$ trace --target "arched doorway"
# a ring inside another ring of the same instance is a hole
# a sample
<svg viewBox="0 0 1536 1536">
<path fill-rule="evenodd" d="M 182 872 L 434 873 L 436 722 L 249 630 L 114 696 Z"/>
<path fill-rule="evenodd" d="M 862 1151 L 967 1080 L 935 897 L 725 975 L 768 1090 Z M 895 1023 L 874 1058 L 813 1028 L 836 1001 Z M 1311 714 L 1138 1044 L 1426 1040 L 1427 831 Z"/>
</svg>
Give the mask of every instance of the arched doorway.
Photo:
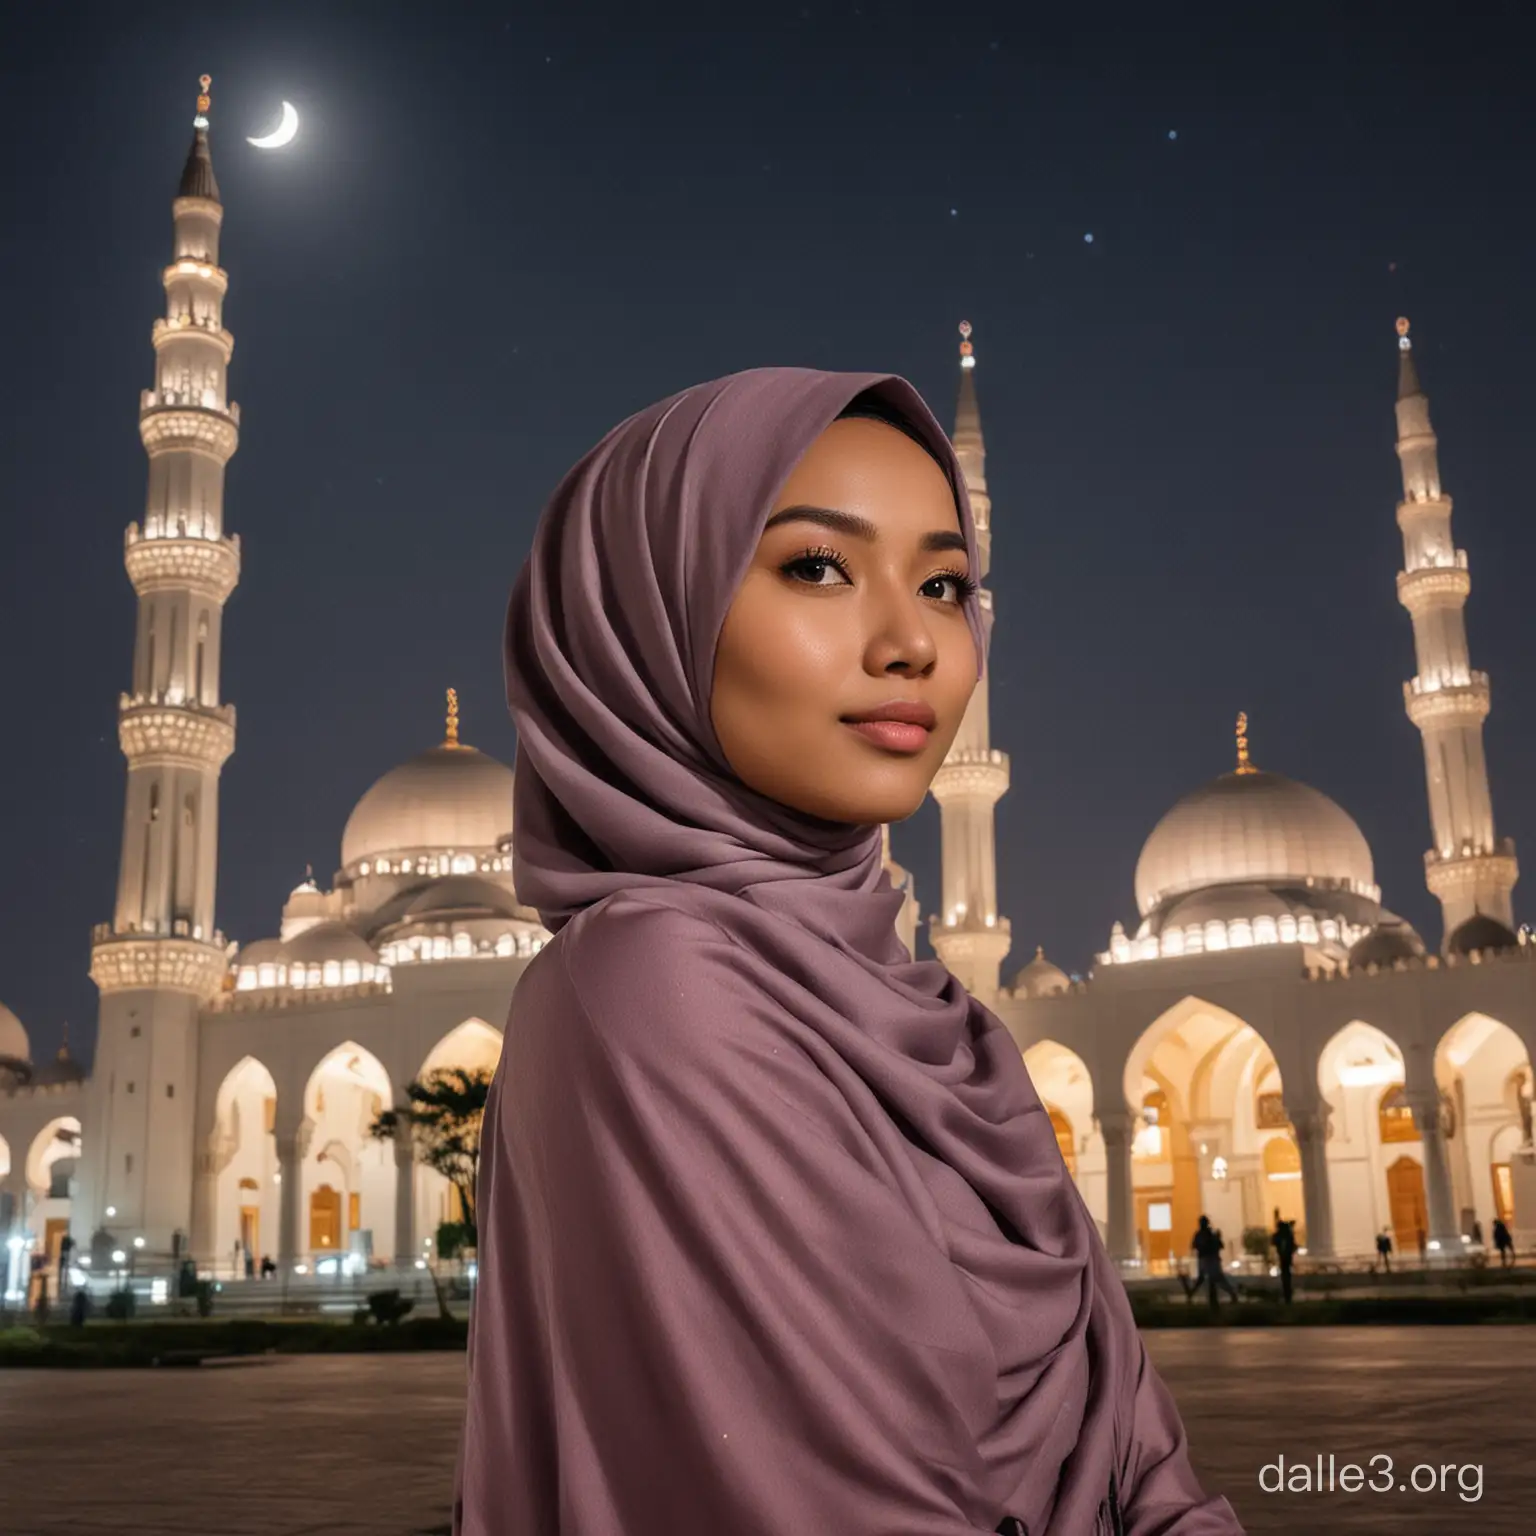
<svg viewBox="0 0 1536 1536">
<path fill-rule="evenodd" d="M 393 1104 L 388 1074 L 372 1052 L 348 1041 L 329 1052 L 315 1067 L 304 1090 L 305 1116 L 312 1128 L 307 1152 L 300 1171 L 303 1232 L 308 1251 L 322 1274 L 344 1262 L 364 1266 L 374 1255 L 389 1256 L 394 1244 L 396 1171 L 392 1144 L 371 1134 L 376 1118 Z"/>
<path fill-rule="evenodd" d="M 461 1071 L 488 1081 L 494 1074 L 502 1052 L 502 1033 L 477 1017 L 462 1022 L 437 1042 L 423 1063 L 417 1079 L 426 1083 L 442 1072 Z M 466 1215 L 458 1187 L 436 1169 L 419 1163 L 415 1166 L 415 1208 L 422 1236 L 437 1242 L 437 1234 L 442 1225 L 460 1226 Z"/>
<path fill-rule="evenodd" d="M 1435 1052 L 1435 1079 L 1451 1106 L 1446 1149 L 1455 1203 L 1463 1233 L 1470 1233 L 1475 1222 L 1490 1244 L 1492 1222 L 1499 1218 L 1528 1241 L 1536 1232 L 1536 1211 L 1521 1208 L 1536 1203 L 1536 1174 L 1512 1154 L 1513 1147 L 1530 1144 L 1532 1111 L 1531 1062 L 1523 1041 L 1508 1025 L 1483 1013 L 1471 1013 L 1458 1020 L 1442 1037 Z"/>
<path fill-rule="evenodd" d="M 60 1116 L 49 1121 L 32 1139 L 25 1163 L 25 1182 L 33 1197 L 27 1225 L 35 1246 L 33 1252 L 43 1256 L 43 1269 L 35 1275 L 28 1302 L 33 1302 L 44 1283 L 52 1296 L 60 1295 L 60 1261 L 63 1241 L 69 1230 L 73 1180 L 81 1150 L 81 1123 L 74 1116 Z"/>
<path fill-rule="evenodd" d="M 1041 1039 L 1022 1053 L 1026 1070 L 1048 1114 L 1067 1170 L 1077 1185 L 1091 1214 L 1101 1223 L 1106 1217 L 1104 1146 L 1094 1122 L 1095 1101 L 1094 1086 L 1087 1065 L 1077 1053 L 1055 1041 Z"/>
<path fill-rule="evenodd" d="M 245 1056 L 226 1074 L 216 1095 L 212 1150 L 215 1173 L 213 1255 L 216 1273 L 224 1273 L 226 1264 L 236 1276 L 252 1274 L 277 1239 L 281 1193 L 274 1131 L 278 1093 L 270 1070 L 255 1057 Z"/>
<path fill-rule="evenodd" d="M 1223 1233 L 1228 1255 L 1241 1254 L 1243 1229 L 1269 1225 L 1263 1146 L 1273 1127 L 1261 1130 L 1257 1111 L 1262 1096 L 1280 1097 L 1281 1079 L 1271 1050 L 1255 1029 L 1237 1015 L 1197 997 L 1188 997 L 1163 1014 L 1141 1034 L 1127 1061 L 1124 1077 L 1125 1100 L 1139 1111 L 1131 1158 L 1135 1226 L 1141 1254 L 1153 1273 L 1188 1262 L 1192 1240 L 1201 1214 Z"/>
<path fill-rule="evenodd" d="M 1385 1229 L 1395 1233 L 1387 1169 L 1399 1152 L 1417 1143 L 1417 1130 L 1402 1091 L 1405 1074 L 1404 1056 L 1396 1042 L 1377 1026 L 1358 1018 L 1341 1027 L 1319 1052 L 1317 1078 L 1327 1106 L 1327 1157 L 1331 1185 L 1335 1253 L 1341 1256 L 1374 1257 L 1377 1235 Z"/>
</svg>

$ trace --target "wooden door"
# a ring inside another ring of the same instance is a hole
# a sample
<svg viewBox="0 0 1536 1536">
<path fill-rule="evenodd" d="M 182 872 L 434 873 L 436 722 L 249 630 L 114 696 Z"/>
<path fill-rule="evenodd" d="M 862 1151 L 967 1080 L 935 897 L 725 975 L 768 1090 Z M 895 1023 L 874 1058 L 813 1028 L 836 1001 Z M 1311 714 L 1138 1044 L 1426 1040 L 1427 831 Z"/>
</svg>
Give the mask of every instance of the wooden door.
<svg viewBox="0 0 1536 1536">
<path fill-rule="evenodd" d="M 1511 1165 L 1507 1162 L 1499 1162 L 1491 1165 L 1495 1212 L 1496 1217 L 1502 1219 L 1512 1230 L 1514 1222 L 1514 1198 Z"/>
<path fill-rule="evenodd" d="M 1387 1183 L 1395 1248 L 1399 1254 L 1417 1256 L 1419 1249 L 1419 1234 L 1421 1230 L 1427 1234 L 1428 1226 L 1423 1167 L 1417 1160 L 1405 1155 L 1393 1162 L 1387 1169 Z"/>
<path fill-rule="evenodd" d="M 261 1252 L 259 1241 L 260 1210 L 256 1205 L 242 1205 L 240 1212 L 240 1242 L 245 1254 L 259 1259 Z"/>
<path fill-rule="evenodd" d="M 313 1191 L 310 1204 L 310 1248 L 312 1252 L 336 1251 L 341 1245 L 341 1193 L 327 1184 L 320 1186 Z"/>
</svg>

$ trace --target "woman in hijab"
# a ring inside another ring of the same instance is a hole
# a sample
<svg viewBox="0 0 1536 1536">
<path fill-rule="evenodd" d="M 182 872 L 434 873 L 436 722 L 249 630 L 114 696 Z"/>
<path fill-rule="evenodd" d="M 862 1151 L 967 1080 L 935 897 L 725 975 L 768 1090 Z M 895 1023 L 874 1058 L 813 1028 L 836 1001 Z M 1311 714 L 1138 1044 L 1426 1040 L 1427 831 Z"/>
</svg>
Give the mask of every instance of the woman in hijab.
<svg viewBox="0 0 1536 1536">
<path fill-rule="evenodd" d="M 518 733 L 513 846 L 515 887 L 554 935 L 519 982 L 482 1132 L 479 1274 L 454 1530 L 461 1536 L 1061 1536 L 1227 1536 L 1241 1530 L 1227 1502 L 1201 1493 L 1172 1400 L 1147 1361 L 1120 1281 L 1062 1161 L 1053 1129 L 1008 1031 L 938 963 L 911 958 L 893 927 L 901 901 L 882 869 L 881 824 L 913 813 L 958 733 L 984 658 L 976 538 L 962 473 L 948 440 L 912 386 L 892 376 L 763 368 L 692 388 L 623 422 L 570 472 L 547 507 L 510 600 L 506 684 Z"/>
</svg>

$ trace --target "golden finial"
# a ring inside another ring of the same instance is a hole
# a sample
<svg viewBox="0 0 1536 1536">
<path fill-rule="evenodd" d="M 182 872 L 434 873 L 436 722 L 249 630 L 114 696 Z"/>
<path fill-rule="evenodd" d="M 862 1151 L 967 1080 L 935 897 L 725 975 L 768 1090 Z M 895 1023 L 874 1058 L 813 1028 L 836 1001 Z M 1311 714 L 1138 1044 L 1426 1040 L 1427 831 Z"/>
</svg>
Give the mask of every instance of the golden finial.
<svg viewBox="0 0 1536 1536">
<path fill-rule="evenodd" d="M 1236 723 L 1236 739 L 1237 757 L 1236 774 L 1252 774 L 1258 772 L 1257 768 L 1251 763 L 1249 753 L 1248 718 L 1245 712 L 1239 712 Z"/>
<path fill-rule="evenodd" d="M 1396 321 L 1396 330 L 1399 337 L 1399 346 L 1402 351 L 1410 351 L 1412 343 L 1409 336 L 1410 322 L 1407 317 L 1399 317 Z"/>
<path fill-rule="evenodd" d="M 70 1061 L 69 1034 L 69 1027 L 66 1019 L 62 1024 L 62 1041 L 58 1053 L 58 1060 L 62 1062 Z"/>
<path fill-rule="evenodd" d="M 194 121 L 194 126 L 207 129 L 208 123 L 207 115 L 210 109 L 211 103 L 210 89 L 211 85 L 211 76 L 205 74 L 199 77 L 200 92 L 197 98 L 197 115 Z"/>
<path fill-rule="evenodd" d="M 446 737 L 443 746 L 457 749 L 461 744 L 459 740 L 459 707 L 457 691 L 450 687 L 447 691 Z"/>
<path fill-rule="evenodd" d="M 959 325 L 959 333 L 962 339 L 959 347 L 962 368 L 971 368 L 975 367 L 974 348 L 970 339 L 973 329 L 969 320 L 962 320 Z"/>
</svg>

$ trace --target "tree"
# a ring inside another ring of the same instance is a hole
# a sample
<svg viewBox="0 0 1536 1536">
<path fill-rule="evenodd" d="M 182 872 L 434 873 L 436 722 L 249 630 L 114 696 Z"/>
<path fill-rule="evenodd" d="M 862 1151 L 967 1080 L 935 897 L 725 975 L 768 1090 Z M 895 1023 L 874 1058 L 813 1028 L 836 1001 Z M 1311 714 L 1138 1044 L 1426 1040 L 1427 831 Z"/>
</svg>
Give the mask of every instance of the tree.
<svg viewBox="0 0 1536 1536">
<path fill-rule="evenodd" d="M 458 1193 L 466 1246 L 473 1246 L 477 1230 L 475 1197 L 483 1114 L 492 1077 L 485 1069 L 442 1068 L 406 1086 L 408 1105 L 379 1113 L 369 1130 L 379 1140 L 394 1140 L 408 1132 L 413 1138 L 416 1160 L 440 1173 Z"/>
</svg>

